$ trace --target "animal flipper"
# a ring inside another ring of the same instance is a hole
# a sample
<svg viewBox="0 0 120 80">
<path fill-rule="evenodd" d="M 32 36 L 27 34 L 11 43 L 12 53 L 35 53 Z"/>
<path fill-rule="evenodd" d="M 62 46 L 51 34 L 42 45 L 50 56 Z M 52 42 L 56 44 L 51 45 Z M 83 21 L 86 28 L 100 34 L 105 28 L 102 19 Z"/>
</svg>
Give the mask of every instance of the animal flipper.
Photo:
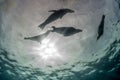
<svg viewBox="0 0 120 80">
<path fill-rule="evenodd" d="M 36 40 L 34 38 L 30 37 L 26 37 L 23 39 L 28 40 Z"/>
<path fill-rule="evenodd" d="M 41 29 L 45 29 L 43 28 L 47 25 L 44 23 L 41 24 L 37 27 L 40 27 Z"/>
<path fill-rule="evenodd" d="M 37 41 L 37 40 L 31 37 L 24 37 L 25 40 L 30 40 L 38 42 L 41 44 L 41 41 Z"/>
<path fill-rule="evenodd" d="M 26 40 L 31 38 L 24 37 L 25 40 L 26 38 Z"/>
<path fill-rule="evenodd" d="M 53 31 L 57 28 L 54 26 L 52 26 L 52 30 L 50 31 L 55 32 Z"/>
<path fill-rule="evenodd" d="M 47 12 L 56 12 L 58 10 L 50 10 Z"/>
<path fill-rule="evenodd" d="M 97 38 L 97 40 L 102 36 L 98 35 Z"/>
</svg>

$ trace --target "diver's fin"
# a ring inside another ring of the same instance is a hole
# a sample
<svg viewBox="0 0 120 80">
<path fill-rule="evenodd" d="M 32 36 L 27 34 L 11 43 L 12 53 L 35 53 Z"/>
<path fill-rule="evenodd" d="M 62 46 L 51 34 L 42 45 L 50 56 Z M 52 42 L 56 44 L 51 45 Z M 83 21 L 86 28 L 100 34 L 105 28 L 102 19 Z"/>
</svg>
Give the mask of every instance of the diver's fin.
<svg viewBox="0 0 120 80">
<path fill-rule="evenodd" d="M 50 10 L 47 12 L 56 12 L 58 10 Z"/>
</svg>

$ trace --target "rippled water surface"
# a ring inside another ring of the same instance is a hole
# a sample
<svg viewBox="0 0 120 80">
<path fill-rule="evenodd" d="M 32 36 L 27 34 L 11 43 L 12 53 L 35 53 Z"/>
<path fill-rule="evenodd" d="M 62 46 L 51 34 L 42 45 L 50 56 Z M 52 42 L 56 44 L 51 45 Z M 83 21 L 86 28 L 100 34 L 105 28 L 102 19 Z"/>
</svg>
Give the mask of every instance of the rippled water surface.
<svg viewBox="0 0 120 80">
<path fill-rule="evenodd" d="M 0 0 L 0 80 L 120 80 L 120 0 L 33 0 Z M 51 32 L 41 43 L 29 40 L 24 40 L 24 37 L 28 37 L 38 35 L 43 33 L 52 28 L 50 26 L 63 27 L 69 27 L 73 26 L 73 27 L 78 29 L 82 29 L 83 31 L 74 35 L 66 37 L 59 34 Z M 76 12 L 67 14 L 62 18 L 57 20 L 47 25 L 43 31 L 37 26 L 40 24 L 52 13 L 47 11 L 52 10 L 56 10 L 62 8 L 68 8 L 73 10 Z M 104 34 L 97 41 L 97 33 L 98 27 L 102 18 L 102 15 L 105 15 Z"/>
</svg>

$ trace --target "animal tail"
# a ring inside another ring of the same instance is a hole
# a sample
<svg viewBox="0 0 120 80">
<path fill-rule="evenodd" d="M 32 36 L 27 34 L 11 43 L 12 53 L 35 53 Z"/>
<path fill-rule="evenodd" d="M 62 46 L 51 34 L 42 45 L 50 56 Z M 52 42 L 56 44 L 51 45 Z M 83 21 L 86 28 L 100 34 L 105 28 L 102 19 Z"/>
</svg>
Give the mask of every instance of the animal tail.
<svg viewBox="0 0 120 80">
<path fill-rule="evenodd" d="M 47 25 L 44 23 L 41 24 L 37 27 L 40 27 L 41 29 L 45 29 L 43 28 Z"/>
</svg>

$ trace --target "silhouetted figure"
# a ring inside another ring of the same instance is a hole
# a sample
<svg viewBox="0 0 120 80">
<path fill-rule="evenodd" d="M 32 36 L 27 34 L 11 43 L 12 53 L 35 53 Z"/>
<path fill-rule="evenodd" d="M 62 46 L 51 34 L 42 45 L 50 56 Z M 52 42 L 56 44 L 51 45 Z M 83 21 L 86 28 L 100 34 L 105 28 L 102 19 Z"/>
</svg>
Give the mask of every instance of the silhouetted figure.
<svg viewBox="0 0 120 80">
<path fill-rule="evenodd" d="M 103 35 L 104 31 L 104 27 L 105 19 L 105 15 L 103 15 L 100 23 L 98 29 L 98 33 L 97 40 Z"/>
<path fill-rule="evenodd" d="M 81 29 L 76 29 L 73 27 L 61 27 L 57 28 L 54 26 L 52 26 L 53 30 L 50 31 L 55 32 L 63 35 L 64 36 L 70 36 L 75 34 L 79 32 L 83 32 L 82 31 Z"/>
<path fill-rule="evenodd" d="M 47 37 L 51 31 L 49 29 L 48 31 L 42 34 L 36 36 L 30 37 L 26 37 L 23 39 L 30 40 L 36 41 L 41 43 L 41 41 Z"/>
<path fill-rule="evenodd" d="M 70 9 L 61 9 L 57 10 L 51 10 L 48 12 L 53 12 L 43 23 L 38 26 L 42 29 L 44 29 L 45 26 L 50 23 L 58 19 L 63 17 L 65 14 L 69 13 L 73 13 L 74 11 Z"/>
</svg>

